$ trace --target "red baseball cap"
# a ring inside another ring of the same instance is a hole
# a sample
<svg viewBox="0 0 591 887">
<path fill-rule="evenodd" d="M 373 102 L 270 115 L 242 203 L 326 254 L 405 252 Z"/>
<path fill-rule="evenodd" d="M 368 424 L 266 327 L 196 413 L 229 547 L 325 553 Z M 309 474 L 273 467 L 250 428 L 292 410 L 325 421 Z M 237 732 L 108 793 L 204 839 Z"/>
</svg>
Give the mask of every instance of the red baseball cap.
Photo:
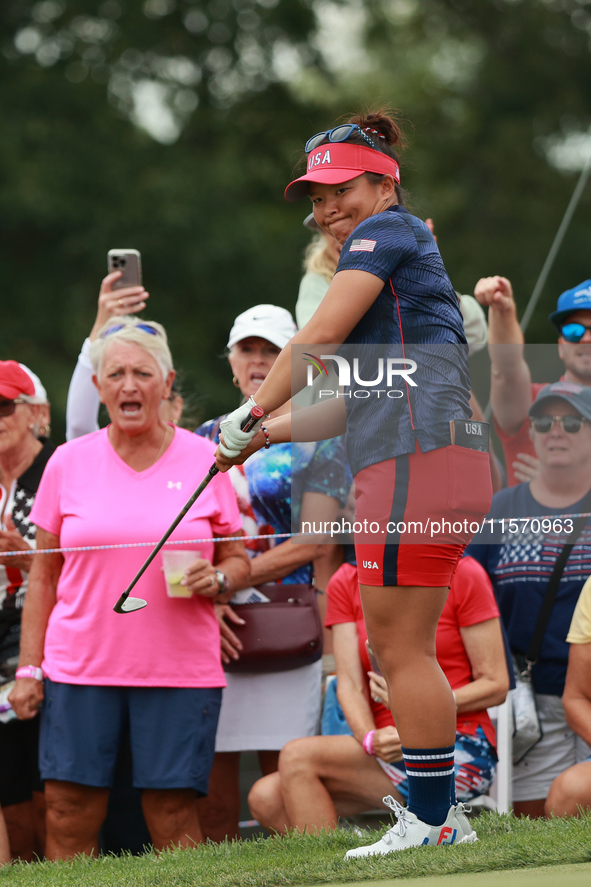
<svg viewBox="0 0 591 887">
<path fill-rule="evenodd" d="M 16 361 L 10 360 L 5 361 L 0 361 L 0 396 L 10 400 L 18 398 L 22 396 L 35 397 L 35 386 L 32 379 L 21 367 Z"/>
<path fill-rule="evenodd" d="M 308 154 L 307 173 L 291 182 L 285 190 L 285 197 L 288 202 L 294 202 L 309 195 L 309 182 L 316 182 L 328 184 L 336 184 L 350 180 L 368 172 L 392 175 L 396 182 L 400 184 L 400 174 L 399 165 L 396 160 L 380 151 L 364 146 L 342 142 L 327 142 Z"/>
</svg>

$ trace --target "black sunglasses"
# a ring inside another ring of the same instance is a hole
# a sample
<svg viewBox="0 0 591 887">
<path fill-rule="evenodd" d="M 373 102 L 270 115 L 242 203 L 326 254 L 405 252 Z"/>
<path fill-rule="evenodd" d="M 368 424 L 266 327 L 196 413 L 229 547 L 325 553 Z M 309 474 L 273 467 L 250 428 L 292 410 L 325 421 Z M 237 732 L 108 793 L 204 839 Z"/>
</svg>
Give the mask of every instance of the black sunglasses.
<svg viewBox="0 0 591 887">
<path fill-rule="evenodd" d="M 555 422 L 559 422 L 562 428 L 565 433 L 574 434 L 580 431 L 583 423 L 588 421 L 585 417 L 568 415 L 564 416 L 545 416 L 533 417 L 530 420 L 532 428 L 537 432 L 543 434 L 549 433 L 554 426 Z"/>
<path fill-rule="evenodd" d="M 372 149 L 379 150 L 371 138 L 356 124 L 345 124 L 336 127 L 328 131 L 318 133 L 310 138 L 306 143 L 304 149 L 305 153 L 308 154 L 321 144 L 327 136 L 330 143 L 336 143 L 345 141 L 354 133 L 359 134 Z M 378 133 L 378 136 L 385 138 Z M 373 133 L 378 131 L 371 130 Z"/>
<path fill-rule="evenodd" d="M 569 323 L 562 326 L 561 331 L 562 336 L 567 342 L 574 343 L 580 342 L 584 336 L 586 331 L 591 331 L 591 326 L 586 326 L 580 323 Z"/>
<path fill-rule="evenodd" d="M 0 417 L 7 417 L 13 415 L 18 404 L 25 403 L 25 401 L 20 399 L 16 399 L 12 400 L 4 400 L 0 401 Z"/>
</svg>

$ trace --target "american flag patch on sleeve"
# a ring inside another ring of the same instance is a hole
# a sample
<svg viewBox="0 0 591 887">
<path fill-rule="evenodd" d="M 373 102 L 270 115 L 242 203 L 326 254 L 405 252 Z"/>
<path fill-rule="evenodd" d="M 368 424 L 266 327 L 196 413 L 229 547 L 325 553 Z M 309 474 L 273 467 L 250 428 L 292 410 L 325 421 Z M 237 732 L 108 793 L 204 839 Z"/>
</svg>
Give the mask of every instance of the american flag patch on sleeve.
<svg viewBox="0 0 591 887">
<path fill-rule="evenodd" d="M 355 252 L 360 251 L 373 252 L 376 245 L 376 240 L 357 239 L 352 241 L 351 247 L 349 248 L 349 252 Z"/>
</svg>

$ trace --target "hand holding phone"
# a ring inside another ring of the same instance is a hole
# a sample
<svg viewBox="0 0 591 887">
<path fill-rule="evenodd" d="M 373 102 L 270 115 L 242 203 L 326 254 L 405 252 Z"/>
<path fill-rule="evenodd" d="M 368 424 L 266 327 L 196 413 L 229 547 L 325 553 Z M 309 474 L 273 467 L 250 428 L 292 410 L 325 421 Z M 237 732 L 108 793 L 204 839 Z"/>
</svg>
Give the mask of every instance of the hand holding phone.
<svg viewBox="0 0 591 887">
<path fill-rule="evenodd" d="M 141 284 L 120 287 L 124 275 L 120 268 L 114 268 L 102 281 L 99 295 L 97 315 L 89 337 L 91 341 L 95 340 L 104 324 L 112 317 L 138 313 L 144 309 L 149 295 Z M 109 254 L 109 265 L 111 265 L 111 253 L 118 255 L 122 253 L 132 251 L 111 250 Z M 139 275 L 141 279 L 141 268 Z"/>
<path fill-rule="evenodd" d="M 112 289 L 118 289 L 133 286 L 141 286 L 142 282 L 141 256 L 139 251 L 135 249 L 111 249 L 108 253 L 108 270 L 109 274 L 115 271 L 121 271 L 121 276 L 112 284 Z"/>
</svg>

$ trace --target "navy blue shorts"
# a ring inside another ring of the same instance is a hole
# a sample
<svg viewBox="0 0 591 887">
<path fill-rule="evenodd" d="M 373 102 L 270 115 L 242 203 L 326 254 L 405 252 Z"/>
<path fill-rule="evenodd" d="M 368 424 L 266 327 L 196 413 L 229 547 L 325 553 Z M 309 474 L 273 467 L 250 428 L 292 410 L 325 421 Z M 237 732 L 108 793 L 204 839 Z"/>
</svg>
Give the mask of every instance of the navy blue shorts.
<svg viewBox="0 0 591 887">
<path fill-rule="evenodd" d="M 39 764 L 43 779 L 66 781 L 97 787 L 111 787 L 122 734 L 128 725 L 131 743 L 133 785 L 140 789 L 193 789 L 201 796 L 206 795 L 215 746 L 215 738 L 222 695 L 222 688 L 160 688 L 93 686 L 59 683 L 46 679 L 40 731 Z"/>
</svg>

